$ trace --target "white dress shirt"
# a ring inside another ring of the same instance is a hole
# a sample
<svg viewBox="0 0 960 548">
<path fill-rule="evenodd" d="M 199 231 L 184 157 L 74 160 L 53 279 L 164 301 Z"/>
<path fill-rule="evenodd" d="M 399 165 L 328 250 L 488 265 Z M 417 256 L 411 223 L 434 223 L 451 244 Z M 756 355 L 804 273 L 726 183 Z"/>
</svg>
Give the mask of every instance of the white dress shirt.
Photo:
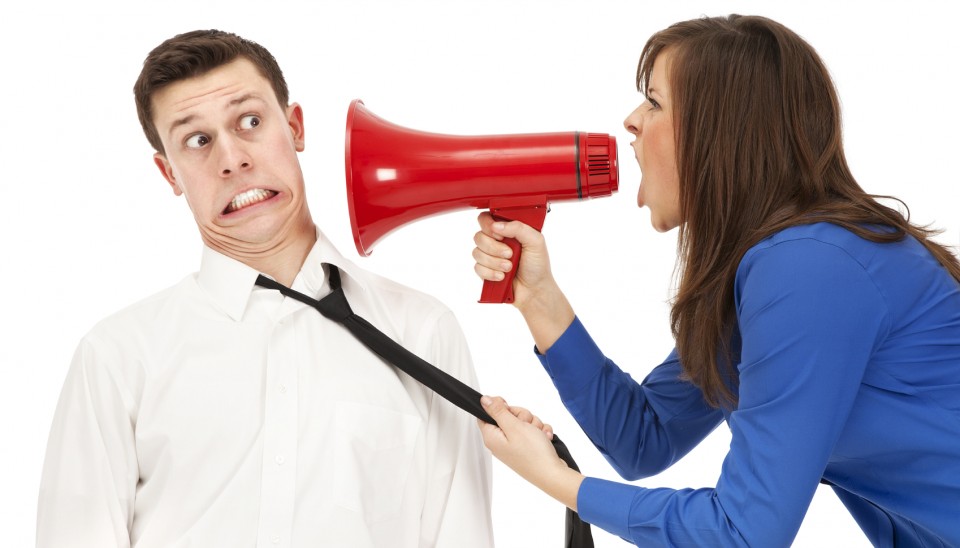
<svg viewBox="0 0 960 548">
<path fill-rule="evenodd" d="M 134 546 L 138 548 L 281 547 L 492 547 L 490 459 L 473 418 L 372 354 L 340 326 L 306 305 L 255 285 L 256 270 L 205 247 L 200 271 L 179 284 L 103 320 L 80 342 L 65 382 L 51 430 L 39 496 L 37 545 L 44 548 Z M 329 291 L 322 262 L 341 268 L 344 290 L 353 310 L 414 353 L 476 388 L 477 380 L 461 329 L 450 311 L 433 298 L 351 265 L 318 231 L 318 240 L 291 287 L 318 299 Z"/>
</svg>

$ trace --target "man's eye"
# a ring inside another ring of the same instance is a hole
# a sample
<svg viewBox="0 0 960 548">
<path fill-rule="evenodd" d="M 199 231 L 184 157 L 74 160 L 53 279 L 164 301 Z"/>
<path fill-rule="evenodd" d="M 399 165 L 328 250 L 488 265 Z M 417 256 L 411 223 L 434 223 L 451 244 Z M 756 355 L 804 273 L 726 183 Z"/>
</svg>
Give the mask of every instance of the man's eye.
<svg viewBox="0 0 960 548">
<path fill-rule="evenodd" d="M 239 125 L 241 129 L 251 129 L 255 128 L 259 126 L 261 122 L 260 116 L 252 115 L 245 115 L 240 119 L 240 123 Z"/>
<path fill-rule="evenodd" d="M 209 139 L 206 135 L 200 134 L 196 134 L 186 138 L 185 145 L 189 148 L 200 148 L 204 146 L 209 143 Z"/>
</svg>

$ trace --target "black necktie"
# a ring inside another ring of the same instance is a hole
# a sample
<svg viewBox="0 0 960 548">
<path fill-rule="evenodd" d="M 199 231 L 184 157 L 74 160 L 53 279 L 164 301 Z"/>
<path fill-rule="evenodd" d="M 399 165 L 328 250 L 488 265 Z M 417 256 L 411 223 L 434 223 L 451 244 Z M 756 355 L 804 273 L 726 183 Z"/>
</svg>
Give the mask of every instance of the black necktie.
<svg viewBox="0 0 960 548">
<path fill-rule="evenodd" d="M 335 265 L 328 264 L 330 293 L 318 301 L 262 275 L 258 276 L 256 285 L 280 291 L 284 296 L 295 299 L 316 309 L 324 316 L 343 325 L 368 349 L 455 405 L 489 424 L 496 424 L 480 405 L 481 394 L 444 371 L 423 360 L 387 336 L 367 321 L 353 313 L 342 289 L 339 271 Z M 565 520 L 565 548 L 590 548 L 594 546 L 589 524 L 582 521 L 577 513 L 567 508 Z M 580 471 L 565 445 L 555 433 L 552 442 L 559 457 L 571 468 Z"/>
</svg>

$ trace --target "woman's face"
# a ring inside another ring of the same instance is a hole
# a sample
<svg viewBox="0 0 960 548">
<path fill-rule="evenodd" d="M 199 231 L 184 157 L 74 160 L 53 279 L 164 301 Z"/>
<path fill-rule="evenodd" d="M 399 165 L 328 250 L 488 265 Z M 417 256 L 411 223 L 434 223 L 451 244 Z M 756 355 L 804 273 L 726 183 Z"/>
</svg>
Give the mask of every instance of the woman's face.
<svg viewBox="0 0 960 548">
<path fill-rule="evenodd" d="M 642 174 L 637 199 L 638 207 L 648 206 L 651 213 L 651 222 L 655 230 L 665 233 L 681 224 L 679 198 L 679 179 L 676 161 L 675 138 L 672 97 L 667 71 L 672 59 L 672 52 L 665 50 L 656 57 L 648 85 L 647 99 L 625 119 L 624 126 L 635 138 L 631 144 Z"/>
</svg>

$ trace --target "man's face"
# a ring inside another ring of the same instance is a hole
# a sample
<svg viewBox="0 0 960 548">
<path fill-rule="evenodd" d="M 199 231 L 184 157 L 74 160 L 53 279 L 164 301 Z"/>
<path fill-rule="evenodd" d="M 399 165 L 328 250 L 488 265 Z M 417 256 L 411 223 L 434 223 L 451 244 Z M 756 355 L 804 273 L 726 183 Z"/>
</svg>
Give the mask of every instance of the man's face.
<svg viewBox="0 0 960 548">
<path fill-rule="evenodd" d="M 158 91 L 153 98 L 154 121 L 166 152 L 154 154 L 155 162 L 177 195 L 184 194 L 206 245 L 229 256 L 240 259 L 258 256 L 283 246 L 313 229 L 304 194 L 304 182 L 297 154 L 304 149 L 304 128 L 301 108 L 295 103 L 285 108 L 280 106 L 269 83 L 249 60 L 241 58 L 199 76 L 176 82 Z"/>
</svg>

